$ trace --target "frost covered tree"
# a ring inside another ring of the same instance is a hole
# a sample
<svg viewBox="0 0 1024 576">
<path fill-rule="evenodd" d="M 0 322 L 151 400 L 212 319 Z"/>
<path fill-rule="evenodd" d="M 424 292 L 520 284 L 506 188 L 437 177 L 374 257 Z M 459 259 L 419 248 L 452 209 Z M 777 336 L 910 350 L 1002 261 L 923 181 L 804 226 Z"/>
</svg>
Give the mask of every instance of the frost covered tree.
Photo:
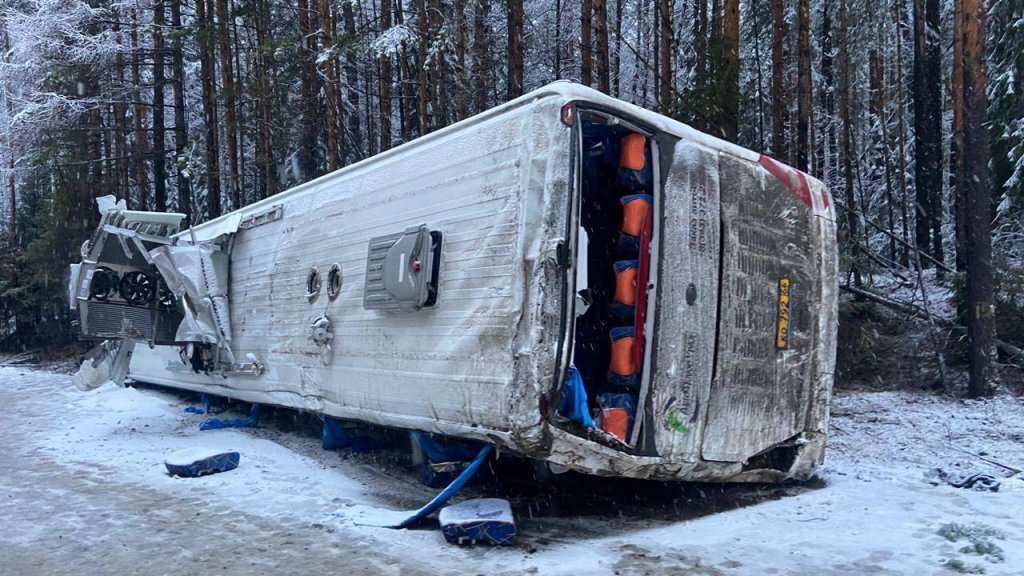
<svg viewBox="0 0 1024 576">
<path fill-rule="evenodd" d="M 939 4 L 938 0 L 914 0 L 913 9 L 914 36 L 913 91 L 915 139 L 915 219 L 916 243 L 918 250 L 928 253 L 938 260 L 943 260 L 941 228 L 942 202 L 941 98 Z"/>
<path fill-rule="evenodd" d="M 969 392 L 972 397 L 987 395 L 990 391 L 989 375 L 993 345 L 994 330 L 993 321 L 994 309 L 991 258 L 992 179 L 989 164 L 988 98 L 986 92 L 987 67 L 985 59 L 986 12 L 983 0 L 961 0 L 962 10 L 963 95 L 964 116 L 962 173 L 958 179 L 965 185 L 963 214 L 967 269 L 967 288 L 966 292 L 970 374 Z"/>
<path fill-rule="evenodd" d="M 1021 226 L 1021 217 L 1024 212 L 1024 33 L 1024 3 L 1007 0 L 995 0 L 988 12 L 990 59 L 990 77 L 988 83 L 992 129 L 992 159 L 995 185 L 994 196 L 997 206 L 995 218 L 996 238 L 1002 249 L 1010 251 L 1017 257 L 1024 257 L 1024 230 Z"/>
<path fill-rule="evenodd" d="M 968 137 L 967 80 L 985 63 L 993 177 L 985 187 L 993 204 L 997 273 L 1019 270 L 1024 253 L 1024 8 L 1018 0 L 973 1 L 986 14 L 987 55 L 968 62 L 962 53 L 964 24 L 954 17 L 963 0 L 479 0 L 196 0 L 5 0 L 0 6 L 0 41 L 5 49 L 0 68 L 0 171 L 3 177 L 2 222 L 13 245 L 25 251 L 25 267 L 53 286 L 95 217 L 91 198 L 108 192 L 127 199 L 132 208 L 179 210 L 198 223 L 414 139 L 557 79 L 575 80 L 805 169 L 828 185 L 837 204 L 842 233 L 843 287 L 891 298 L 893 287 L 914 285 L 914 306 L 923 306 L 924 289 L 917 267 L 946 271 L 945 256 L 956 253 L 956 270 L 968 276 L 967 190 L 980 199 L 966 169 L 977 151 L 978 134 Z M 46 305 L 23 279 L 7 279 L 9 302 L 25 314 L 39 316 Z"/>
<path fill-rule="evenodd" d="M 0 82 L 4 98 L 0 130 L 5 136 L 5 168 L 10 204 L 8 211 L 12 243 L 18 246 L 20 272 L 13 278 L 4 278 L 0 306 L 7 315 L 19 315 L 19 326 L 41 341 L 66 339 L 69 335 L 61 279 L 68 263 L 96 223 L 95 211 L 90 208 L 95 192 L 104 188 L 107 173 L 115 169 L 117 161 L 111 157 L 111 141 L 102 131 L 112 101 L 125 100 L 126 87 L 110 81 L 110 67 L 125 54 L 123 39 L 106 24 L 108 12 L 83 2 L 35 0 L 5 5 L 3 12 L 5 55 L 0 67 Z"/>
</svg>

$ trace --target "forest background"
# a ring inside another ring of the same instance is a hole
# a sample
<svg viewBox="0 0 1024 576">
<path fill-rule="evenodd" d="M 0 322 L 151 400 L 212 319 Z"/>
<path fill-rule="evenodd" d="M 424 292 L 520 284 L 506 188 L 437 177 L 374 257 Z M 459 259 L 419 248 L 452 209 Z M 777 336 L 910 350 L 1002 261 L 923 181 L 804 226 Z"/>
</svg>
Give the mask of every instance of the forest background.
<svg viewBox="0 0 1024 576">
<path fill-rule="evenodd" d="M 0 346 L 7 350 L 73 350 L 77 335 L 66 297 L 67 268 L 98 222 L 93 198 L 108 194 L 127 199 L 130 209 L 183 212 L 196 224 L 414 139 L 557 79 L 575 80 L 803 169 L 828 184 L 839 208 L 841 253 L 840 384 L 873 387 L 911 384 L 980 396 L 1000 385 L 1023 386 L 1024 344 L 1024 0 L 187 0 L 0 0 L 0 246 Z"/>
</svg>

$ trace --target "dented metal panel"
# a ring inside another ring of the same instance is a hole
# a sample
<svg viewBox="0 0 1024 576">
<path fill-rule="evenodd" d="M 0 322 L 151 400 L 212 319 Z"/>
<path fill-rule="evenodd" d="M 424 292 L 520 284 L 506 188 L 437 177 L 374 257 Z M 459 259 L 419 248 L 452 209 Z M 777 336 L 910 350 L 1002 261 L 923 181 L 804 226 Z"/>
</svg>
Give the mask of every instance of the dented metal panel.
<svg viewBox="0 0 1024 576">
<path fill-rule="evenodd" d="M 656 326 L 653 386 L 653 427 L 657 451 L 667 458 L 689 462 L 698 461 L 704 424 L 703 417 L 708 401 L 714 363 L 715 335 L 717 319 L 719 269 L 719 175 L 716 151 L 691 142 L 681 141 L 676 144 L 663 193 L 664 216 L 661 227 L 663 238 L 656 307 Z"/>
<path fill-rule="evenodd" d="M 719 166 L 722 184 L 722 282 L 716 371 L 708 407 L 702 454 L 707 460 L 742 461 L 803 431 L 806 421 L 806 401 L 812 375 L 814 337 L 813 324 L 821 303 L 819 273 L 812 234 L 814 211 L 758 164 L 721 154 Z M 779 320 L 789 323 L 785 348 L 777 347 Z M 779 312 L 782 300 L 788 302 L 785 310 Z"/>
<path fill-rule="evenodd" d="M 210 244 L 160 246 L 150 251 L 149 255 L 167 286 L 181 304 L 184 317 L 173 339 L 178 342 L 205 342 L 227 347 L 231 340 L 230 309 L 228 298 L 228 255 L 217 246 Z"/>
<path fill-rule="evenodd" d="M 175 346 L 136 346 L 130 376 L 140 380 L 392 426 L 430 431 L 488 442 L 592 474 L 687 480 L 769 481 L 808 477 L 822 458 L 834 364 L 836 256 L 834 210 L 821 183 L 800 174 L 800 195 L 791 191 L 794 171 L 664 117 L 573 84 L 557 83 L 483 114 L 195 228 L 199 238 L 231 230 L 229 289 L 232 369 L 198 374 Z M 574 234 L 567 222 L 571 197 L 571 130 L 559 122 L 562 104 L 585 102 L 646 127 L 671 154 L 664 154 L 654 320 L 649 403 L 645 423 L 655 440 L 630 451 L 555 428 L 544 416 L 556 401 L 570 348 L 567 335 L 573 297 L 564 257 Z M 370 240 L 421 225 L 443 232 L 437 305 L 396 312 L 363 308 Z M 323 274 L 337 263 L 342 283 L 336 298 L 311 290 L 306 282 L 313 268 Z M 757 456 L 782 444 L 792 459 L 778 461 Z M 788 324 L 780 330 L 783 303 Z M 781 279 L 789 300 L 780 298 Z"/>
</svg>

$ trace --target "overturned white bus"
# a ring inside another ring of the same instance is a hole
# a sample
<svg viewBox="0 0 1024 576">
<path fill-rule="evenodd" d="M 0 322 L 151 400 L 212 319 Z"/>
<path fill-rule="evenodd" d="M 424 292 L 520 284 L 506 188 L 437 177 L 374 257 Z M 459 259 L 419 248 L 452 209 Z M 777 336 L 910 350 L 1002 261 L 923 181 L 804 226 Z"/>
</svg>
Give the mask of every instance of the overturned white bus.
<svg viewBox="0 0 1024 576">
<path fill-rule="evenodd" d="M 121 340 L 130 379 L 388 426 L 478 441 L 590 474 L 701 481 L 771 481 L 809 477 L 823 457 L 835 357 L 837 264 L 834 210 L 824 185 L 801 172 L 652 112 L 571 83 L 557 82 L 465 121 L 190 229 L 180 231 L 181 215 L 132 212 L 107 201 L 98 230 L 82 248 L 82 263 L 73 266 L 70 306 L 78 310 L 85 338 Z"/>
</svg>

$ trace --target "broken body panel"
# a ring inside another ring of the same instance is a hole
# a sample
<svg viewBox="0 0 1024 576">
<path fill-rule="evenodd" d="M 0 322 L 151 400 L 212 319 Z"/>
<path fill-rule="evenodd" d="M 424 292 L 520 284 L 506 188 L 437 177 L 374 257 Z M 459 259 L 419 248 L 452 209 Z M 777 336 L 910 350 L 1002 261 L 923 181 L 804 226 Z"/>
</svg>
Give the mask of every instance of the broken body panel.
<svg viewBox="0 0 1024 576">
<path fill-rule="evenodd" d="M 123 333 L 133 351 L 129 376 L 136 380 L 315 412 L 336 417 L 481 441 L 591 474 L 683 480 L 766 481 L 808 477 L 822 460 L 834 361 L 836 318 L 836 257 L 834 212 L 824 187 L 804 174 L 661 116 L 571 83 L 555 83 L 480 115 L 176 235 L 149 248 L 148 271 L 174 292 L 181 320 L 174 344 Z M 596 180 L 584 177 L 583 127 L 598 120 L 619 131 L 645 134 L 653 168 L 651 227 L 643 252 L 650 266 L 645 278 L 646 305 L 638 323 L 640 374 L 633 434 L 621 440 L 566 419 L 556 411 L 575 351 L 578 319 L 582 217 Z M 172 265 L 175 250 L 196 254 L 197 247 L 228 257 L 221 271 L 208 270 L 207 282 L 189 281 L 203 265 L 190 272 Z M 73 303 L 84 317 L 92 303 L 89 278 L 73 278 Z M 103 267 L 102 255 L 83 250 L 83 268 Z"/>
</svg>

